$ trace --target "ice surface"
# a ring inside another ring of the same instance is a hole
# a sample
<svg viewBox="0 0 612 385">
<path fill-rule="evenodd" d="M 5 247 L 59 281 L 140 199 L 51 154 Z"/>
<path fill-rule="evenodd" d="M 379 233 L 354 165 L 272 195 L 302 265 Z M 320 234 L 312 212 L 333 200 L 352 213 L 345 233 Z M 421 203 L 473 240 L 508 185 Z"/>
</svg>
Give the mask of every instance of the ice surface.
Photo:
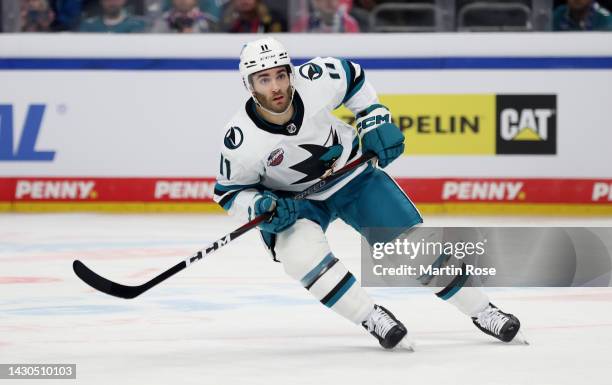
<svg viewBox="0 0 612 385">
<path fill-rule="evenodd" d="M 612 288 L 575 289 L 559 288 L 488 289 L 490 296 L 498 306 L 520 317 L 531 346 L 505 345 L 479 332 L 467 318 L 423 289 L 368 289 L 376 301 L 389 308 L 405 323 L 417 344 L 417 352 L 383 351 L 371 336 L 318 303 L 298 284 L 285 275 L 280 264 L 271 262 L 253 231 L 134 300 L 112 298 L 88 288 L 72 273 L 71 262 L 78 257 L 99 273 L 121 283 L 139 284 L 240 225 L 228 216 L 190 215 L 0 214 L 0 363 L 77 363 L 77 380 L 53 380 L 53 384 L 332 384 L 608 384 L 612 383 L 608 354 L 612 341 Z M 612 226 L 612 219 L 453 217 L 429 217 L 429 225 L 541 225 Z M 348 227 L 336 221 L 328 232 L 333 251 L 355 274 L 359 275 L 359 236 Z M 2 380 L 2 383 L 41 384 L 40 380 Z"/>
</svg>

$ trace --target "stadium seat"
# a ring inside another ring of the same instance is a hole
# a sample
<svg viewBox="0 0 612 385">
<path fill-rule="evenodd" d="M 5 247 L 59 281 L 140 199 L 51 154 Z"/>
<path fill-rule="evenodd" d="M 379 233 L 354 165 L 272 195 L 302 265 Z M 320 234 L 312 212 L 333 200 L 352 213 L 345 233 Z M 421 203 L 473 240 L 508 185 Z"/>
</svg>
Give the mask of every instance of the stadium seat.
<svg viewBox="0 0 612 385">
<path fill-rule="evenodd" d="M 439 10 L 435 3 L 429 2 L 400 3 L 398 2 L 389 2 L 378 5 L 374 8 L 370 16 L 370 30 L 374 32 L 432 32 L 443 29 L 439 23 L 440 18 L 438 15 Z"/>
<path fill-rule="evenodd" d="M 460 31 L 526 31 L 533 30 L 531 7 L 522 1 L 503 2 L 495 1 L 476 1 L 472 2 L 465 2 L 459 9 L 457 16 L 457 29 Z"/>
<path fill-rule="evenodd" d="M 2 1 L 0 4 L 0 32 L 15 32 L 19 30 L 20 16 L 19 3 L 15 1 Z"/>
</svg>

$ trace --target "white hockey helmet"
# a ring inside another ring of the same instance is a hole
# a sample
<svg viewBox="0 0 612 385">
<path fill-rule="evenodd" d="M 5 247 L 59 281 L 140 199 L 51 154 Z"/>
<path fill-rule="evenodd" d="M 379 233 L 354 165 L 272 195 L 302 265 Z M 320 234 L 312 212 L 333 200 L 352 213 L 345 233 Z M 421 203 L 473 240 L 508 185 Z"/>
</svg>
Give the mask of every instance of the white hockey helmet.
<svg viewBox="0 0 612 385">
<path fill-rule="evenodd" d="M 293 68 L 287 51 L 281 43 L 272 37 L 267 37 L 250 42 L 243 46 L 240 57 L 239 69 L 244 85 L 250 93 L 253 93 L 253 89 L 249 79 L 249 76 L 257 72 L 268 69 L 281 66 L 289 66 L 290 70 L 290 76 L 293 77 Z"/>
</svg>

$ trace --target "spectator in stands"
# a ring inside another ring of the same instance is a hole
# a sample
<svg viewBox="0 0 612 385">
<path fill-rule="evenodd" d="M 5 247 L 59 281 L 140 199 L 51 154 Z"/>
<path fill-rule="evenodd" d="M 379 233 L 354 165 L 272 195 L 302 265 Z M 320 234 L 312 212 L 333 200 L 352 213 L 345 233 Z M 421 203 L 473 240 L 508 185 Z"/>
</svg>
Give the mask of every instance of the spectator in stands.
<svg viewBox="0 0 612 385">
<path fill-rule="evenodd" d="M 79 24 L 81 17 L 82 6 L 84 0 L 48 0 L 49 5 L 55 16 L 51 26 L 51 31 L 73 31 L 78 29 Z"/>
<path fill-rule="evenodd" d="M 260 0 L 233 0 L 223 9 L 222 26 L 223 32 L 240 33 L 256 33 L 287 32 L 287 23 L 285 18 L 270 9 Z"/>
<path fill-rule="evenodd" d="M 292 32 L 322 32 L 326 33 L 333 32 L 338 33 L 347 32 L 351 33 L 360 31 L 358 23 L 353 17 L 348 14 L 346 4 L 341 4 L 339 0 L 312 0 L 312 12 L 309 12 L 308 16 L 298 20 L 292 28 Z"/>
<path fill-rule="evenodd" d="M 21 14 L 21 31 L 26 32 L 46 32 L 50 31 L 51 25 L 54 19 L 54 13 L 50 8 L 47 0 L 27 0 L 22 1 Z"/>
<path fill-rule="evenodd" d="M 602 7 L 595 0 L 568 0 L 566 5 L 559 6 L 555 11 L 553 17 L 553 30 L 558 31 L 612 31 L 612 17 L 609 11 Z"/>
<path fill-rule="evenodd" d="M 85 20 L 81 23 L 80 32 L 120 33 L 125 33 L 144 32 L 146 25 L 144 21 L 134 16 L 129 15 L 125 8 L 126 0 L 100 0 L 102 14 Z"/>
<path fill-rule="evenodd" d="M 370 32 L 370 22 L 369 18 L 371 13 L 378 4 L 378 0 L 356 0 L 354 6 L 350 12 L 350 15 L 355 18 L 359 25 L 360 31 L 365 32 Z"/>
<path fill-rule="evenodd" d="M 228 2 L 230 0 L 198 0 L 199 9 L 203 12 L 212 16 L 215 20 L 219 20 L 221 16 L 221 11 L 222 5 Z M 162 9 L 164 12 L 169 10 L 172 5 L 172 0 L 163 0 Z"/>
<path fill-rule="evenodd" d="M 173 0 L 171 9 L 163 14 L 162 17 L 155 22 L 151 31 L 155 33 L 198 33 L 213 32 L 217 30 L 217 21 L 215 17 L 200 10 L 197 0 Z"/>
</svg>

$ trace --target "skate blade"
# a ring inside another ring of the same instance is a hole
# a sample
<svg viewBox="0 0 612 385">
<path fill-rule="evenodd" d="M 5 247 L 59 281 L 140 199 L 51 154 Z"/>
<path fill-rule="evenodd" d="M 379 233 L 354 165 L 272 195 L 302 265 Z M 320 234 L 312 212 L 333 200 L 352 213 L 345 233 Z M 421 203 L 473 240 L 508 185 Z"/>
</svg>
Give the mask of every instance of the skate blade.
<svg viewBox="0 0 612 385">
<path fill-rule="evenodd" d="M 398 347 L 400 347 L 410 352 L 415 352 L 415 342 L 405 337 L 399 342 Z"/>
<path fill-rule="evenodd" d="M 515 336 L 511 342 L 514 344 L 525 345 L 530 345 L 529 341 L 526 338 L 521 329 L 519 331 L 516 336 Z"/>
</svg>

